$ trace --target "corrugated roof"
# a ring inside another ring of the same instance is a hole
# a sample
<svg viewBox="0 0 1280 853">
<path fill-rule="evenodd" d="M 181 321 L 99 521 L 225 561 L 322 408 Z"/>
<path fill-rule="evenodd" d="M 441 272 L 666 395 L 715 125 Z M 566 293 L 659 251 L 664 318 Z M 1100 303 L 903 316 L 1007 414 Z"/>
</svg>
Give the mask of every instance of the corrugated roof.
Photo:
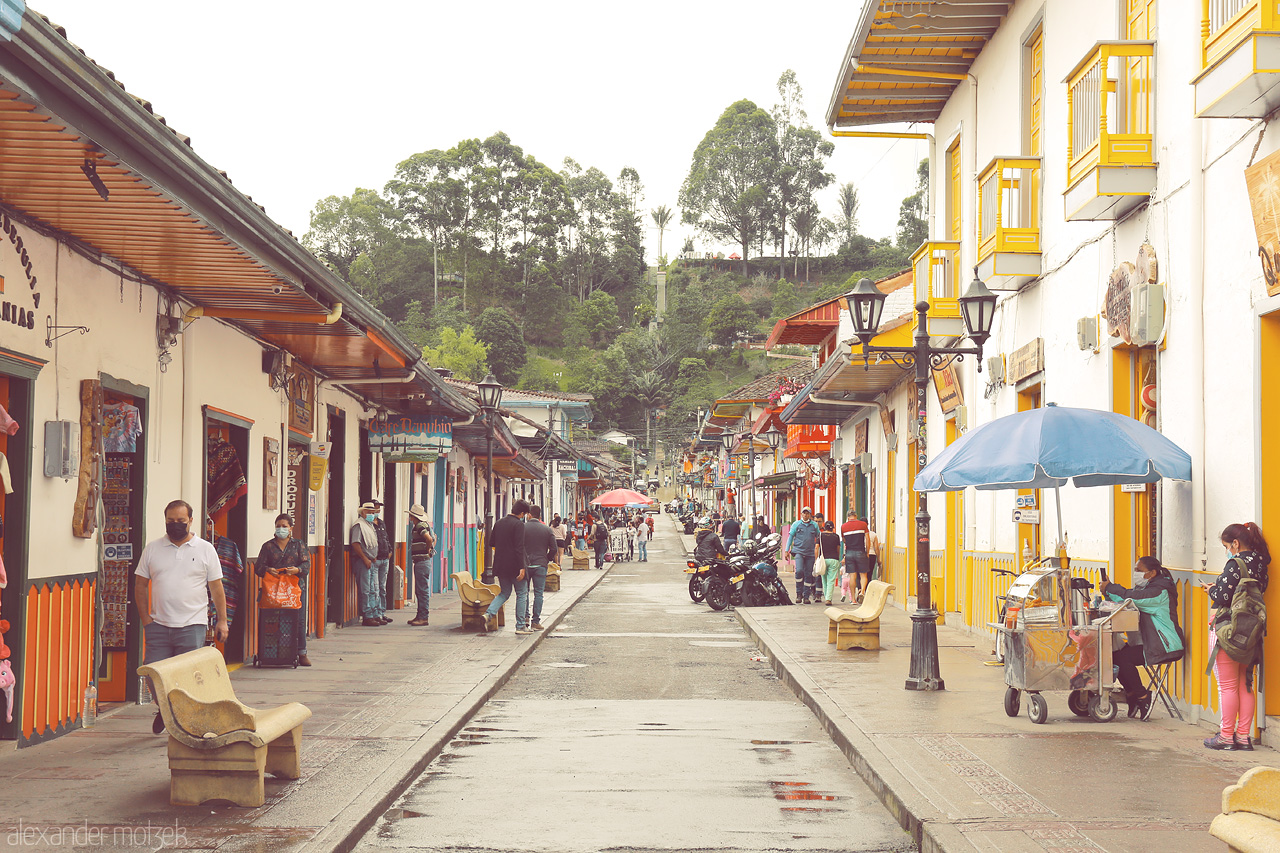
<svg viewBox="0 0 1280 853">
<path fill-rule="evenodd" d="M 779 320 L 770 334 L 765 344 L 766 350 L 781 345 L 817 345 L 827 338 L 839 325 L 845 298 L 841 295 L 809 307 L 788 317 Z"/>
</svg>

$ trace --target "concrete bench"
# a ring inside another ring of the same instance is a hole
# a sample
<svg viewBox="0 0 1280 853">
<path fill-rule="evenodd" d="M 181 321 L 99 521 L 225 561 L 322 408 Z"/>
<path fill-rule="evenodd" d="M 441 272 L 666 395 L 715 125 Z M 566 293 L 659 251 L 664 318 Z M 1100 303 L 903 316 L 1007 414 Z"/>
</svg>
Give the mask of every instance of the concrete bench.
<svg viewBox="0 0 1280 853">
<path fill-rule="evenodd" d="M 587 570 L 591 568 L 592 556 L 592 552 L 588 550 L 581 550 L 573 547 L 572 552 L 572 562 L 571 566 L 572 570 Z"/>
<path fill-rule="evenodd" d="M 549 563 L 548 570 L 544 590 L 554 592 L 560 590 L 560 579 L 561 567 L 556 563 Z"/>
<path fill-rule="evenodd" d="M 138 668 L 138 675 L 149 676 L 168 735 L 168 757 L 171 774 L 171 805 L 197 805 L 212 800 L 228 800 L 239 806 L 256 807 L 265 804 L 264 772 L 285 779 L 299 779 L 302 723 L 312 716 L 309 708 L 296 702 L 265 710 L 252 709 L 236 700 L 225 662 L 216 648 L 206 647 Z"/>
<path fill-rule="evenodd" d="M 1222 813 L 1214 818 L 1210 827 L 1210 834 L 1227 844 L 1230 850 L 1240 853 L 1271 853 L 1280 849 L 1280 768 L 1260 766 L 1248 770 L 1237 783 L 1224 789 L 1222 797 Z"/>
<path fill-rule="evenodd" d="M 461 603 L 461 627 L 466 630 L 483 630 L 485 626 L 485 611 L 502 589 L 496 584 L 484 584 L 465 572 L 456 572 L 451 575 Z M 504 608 L 500 608 L 497 613 L 497 625 L 505 626 Z"/>
<path fill-rule="evenodd" d="M 879 650 L 880 617 L 894 586 L 882 581 L 871 581 L 866 590 L 862 604 L 852 611 L 830 606 L 824 611 L 829 620 L 828 642 L 836 645 L 837 650 L 856 648 L 871 650 Z"/>
</svg>

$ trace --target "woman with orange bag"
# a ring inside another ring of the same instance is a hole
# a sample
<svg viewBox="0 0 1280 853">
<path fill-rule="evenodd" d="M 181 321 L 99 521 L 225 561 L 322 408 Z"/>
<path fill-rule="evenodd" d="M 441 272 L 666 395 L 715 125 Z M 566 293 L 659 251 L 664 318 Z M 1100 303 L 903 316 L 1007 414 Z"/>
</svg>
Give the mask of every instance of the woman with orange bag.
<svg viewBox="0 0 1280 853">
<path fill-rule="evenodd" d="M 306 651 L 306 622 L 305 618 L 306 584 L 310 560 L 308 551 L 303 542 L 292 538 L 292 521 L 289 515 L 282 513 L 276 517 L 274 537 L 262 545 L 254 567 L 257 575 L 262 578 L 269 574 L 273 576 L 295 576 L 298 580 L 304 606 L 294 609 L 295 631 L 298 638 L 298 666 L 312 666 Z"/>
</svg>

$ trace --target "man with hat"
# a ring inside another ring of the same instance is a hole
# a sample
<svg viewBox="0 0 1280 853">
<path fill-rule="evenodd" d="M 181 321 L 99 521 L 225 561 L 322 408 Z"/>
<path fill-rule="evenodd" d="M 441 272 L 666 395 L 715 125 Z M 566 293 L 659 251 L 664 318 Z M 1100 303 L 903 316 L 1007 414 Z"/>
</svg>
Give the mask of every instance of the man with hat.
<svg viewBox="0 0 1280 853">
<path fill-rule="evenodd" d="M 384 505 L 380 500 L 373 498 L 368 502 L 375 507 L 378 513 L 373 522 L 374 529 L 377 535 L 377 549 L 374 561 L 375 576 L 373 580 L 376 608 L 375 617 L 381 620 L 384 624 L 392 622 L 393 618 L 386 616 L 387 585 L 392 549 L 392 541 L 380 514 Z"/>
<path fill-rule="evenodd" d="M 349 540 L 353 566 L 358 580 L 360 609 L 363 626 L 380 626 L 388 623 L 377 617 L 377 603 L 375 590 L 376 576 L 375 560 L 378 548 L 378 536 L 373 522 L 378 518 L 378 508 L 373 502 L 365 502 L 359 508 L 356 522 L 350 530 Z"/>
<path fill-rule="evenodd" d="M 414 594 L 417 604 L 417 611 L 414 619 L 406 623 L 411 626 L 427 626 L 430 600 L 430 579 L 431 559 L 434 554 L 436 539 L 429 522 L 425 508 L 420 504 L 414 504 L 408 511 L 412 527 L 410 553 L 412 565 Z"/>
<path fill-rule="evenodd" d="M 813 513 L 811 507 L 804 507 L 801 512 L 801 519 L 792 526 L 788 548 L 788 554 L 795 562 L 796 604 L 809 604 L 811 595 L 816 597 L 816 584 L 813 571 L 819 550 L 820 530 L 813 520 Z"/>
</svg>

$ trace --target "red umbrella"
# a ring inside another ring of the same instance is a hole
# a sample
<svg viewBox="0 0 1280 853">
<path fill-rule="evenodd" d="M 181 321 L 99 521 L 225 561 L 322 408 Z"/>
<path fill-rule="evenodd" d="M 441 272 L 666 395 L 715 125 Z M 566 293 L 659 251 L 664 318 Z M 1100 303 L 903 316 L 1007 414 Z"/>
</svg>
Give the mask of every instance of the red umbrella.
<svg viewBox="0 0 1280 853">
<path fill-rule="evenodd" d="M 644 494 L 628 489 L 616 489 L 605 493 L 591 501 L 591 505 L 611 507 L 624 507 L 628 504 L 637 503 L 648 504 L 653 501 Z"/>
</svg>

